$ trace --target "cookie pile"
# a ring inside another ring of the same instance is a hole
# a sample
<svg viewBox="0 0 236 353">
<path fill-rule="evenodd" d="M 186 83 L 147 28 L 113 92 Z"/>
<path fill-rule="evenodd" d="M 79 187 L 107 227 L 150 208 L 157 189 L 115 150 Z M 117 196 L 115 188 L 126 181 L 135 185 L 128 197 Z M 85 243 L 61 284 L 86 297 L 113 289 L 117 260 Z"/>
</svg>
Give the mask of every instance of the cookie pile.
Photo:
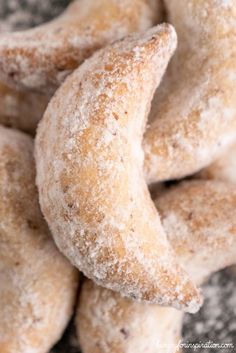
<svg viewBox="0 0 236 353">
<path fill-rule="evenodd" d="M 202 0 L 118 0 L 76 0 L 70 4 L 63 14 L 52 21 L 32 29 L 0 34 L 0 192 L 1 196 L 0 267 L 1 284 L 0 291 L 0 349 L 2 353 L 47 353 L 62 335 L 76 306 L 75 324 L 82 353 L 174 353 L 178 350 L 184 312 L 196 313 L 202 305 L 203 297 L 199 288 L 212 273 L 236 263 L 236 221 L 235 217 L 236 197 L 236 160 L 234 154 L 236 139 L 236 26 L 236 1 Z M 84 274 L 76 304 L 79 280 L 78 270 Z M 34 139 L 20 130 L 36 135 Z M 169 181 L 176 179 L 171 187 Z"/>
</svg>

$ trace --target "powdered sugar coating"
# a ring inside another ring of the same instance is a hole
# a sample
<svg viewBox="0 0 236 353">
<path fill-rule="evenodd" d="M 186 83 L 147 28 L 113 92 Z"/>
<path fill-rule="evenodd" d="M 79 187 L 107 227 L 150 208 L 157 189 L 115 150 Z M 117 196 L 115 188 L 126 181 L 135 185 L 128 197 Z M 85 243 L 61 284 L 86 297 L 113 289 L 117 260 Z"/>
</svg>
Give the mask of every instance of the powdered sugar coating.
<svg viewBox="0 0 236 353">
<path fill-rule="evenodd" d="M 4 125 L 8 127 L 12 127 L 34 134 L 39 120 L 41 119 L 46 107 L 50 97 L 40 94 L 36 94 L 31 92 L 24 93 L 12 88 L 0 81 L 0 124 Z M 1 20 L 0 27 L 0 31 L 2 31 L 2 25 L 6 30 L 13 30 L 12 26 L 7 26 L 7 21 L 5 21 L 3 25 Z"/>
<path fill-rule="evenodd" d="M 144 138 L 145 164 L 146 177 L 149 182 L 179 178 L 193 173 L 208 165 L 218 157 L 236 138 L 236 93 L 235 89 L 236 81 L 236 1 L 200 0 L 185 0 L 180 2 L 176 0 L 166 0 L 168 19 L 175 27 L 178 35 L 178 48 L 162 85 L 157 91 L 150 117 L 150 126 L 147 130 Z"/>
<path fill-rule="evenodd" d="M 182 307 L 195 312 L 199 306 L 199 298 L 196 290 L 186 275 L 176 264 L 144 181 L 142 167 L 143 155 L 141 145 L 142 134 L 153 93 L 160 80 L 176 44 L 176 36 L 173 28 L 167 24 L 151 29 L 141 36 L 133 35 L 102 50 L 89 59 L 65 81 L 50 103 L 38 130 L 36 141 L 37 183 L 39 190 L 41 207 L 57 244 L 63 253 L 83 272 L 97 283 L 134 298 Z"/>
<path fill-rule="evenodd" d="M 148 0 L 75 0 L 67 9 L 63 14 L 56 19 L 48 23 L 33 29 L 12 34 L 2 34 L 0 37 L 0 77 L 7 82 L 22 88 L 53 92 L 65 78 L 70 73 L 86 58 L 90 56 L 93 52 L 109 43 L 121 38 L 131 32 L 142 31 L 150 27 L 157 22 L 160 14 L 160 1 Z"/>
<path fill-rule="evenodd" d="M 122 297 L 119 294 L 98 286 L 88 279 L 83 284 L 77 311 L 76 320 L 77 335 L 79 339 L 80 346 L 83 353 L 147 353 L 173 353 L 178 343 L 181 332 L 181 325 L 183 316 L 183 312 L 177 310 L 172 308 L 135 302 Z"/>
<path fill-rule="evenodd" d="M 222 153 L 222 154 L 219 159 L 196 175 L 195 177 L 205 179 L 215 179 L 233 183 L 236 184 L 236 146 L 234 143 L 226 152 Z"/>
<path fill-rule="evenodd" d="M 0 301 L 0 341 L 1 353 L 46 353 L 61 336 L 72 313 L 75 298 L 78 279 L 78 273 L 63 256 L 58 252 L 40 212 L 36 187 L 34 183 L 35 173 L 33 155 L 33 142 L 31 138 L 24 134 L 13 130 L 0 127 L 0 220 Z"/>
<path fill-rule="evenodd" d="M 234 185 L 224 182 L 212 180 L 208 181 L 195 180 L 182 183 L 163 195 L 157 200 L 156 205 L 161 215 L 161 220 L 168 237 L 184 268 L 188 269 L 189 273 L 195 282 L 200 283 L 209 276 L 209 274 L 230 265 L 236 263 L 236 224 L 235 215 L 236 193 Z"/>
<path fill-rule="evenodd" d="M 224 151 L 218 160 L 217 160 L 209 166 L 205 168 L 195 175 L 194 177 L 197 178 L 208 180 L 217 180 L 224 181 L 230 183 L 236 184 L 236 146 L 234 142 L 226 152 Z M 232 266 L 232 271 L 236 271 L 236 266 Z"/>
<path fill-rule="evenodd" d="M 232 264 L 236 264 L 236 222 L 235 218 L 236 192 L 233 185 L 217 181 L 187 181 L 166 192 L 155 201 L 161 216 L 162 223 L 172 246 L 180 262 L 194 281 L 200 285 L 212 273 Z M 183 313 L 174 309 L 134 302 L 118 295 L 118 294 L 98 286 L 87 280 L 83 286 L 77 311 L 76 324 L 81 348 L 84 353 L 144 353 L 173 353 L 178 346 L 181 332 Z"/>
</svg>

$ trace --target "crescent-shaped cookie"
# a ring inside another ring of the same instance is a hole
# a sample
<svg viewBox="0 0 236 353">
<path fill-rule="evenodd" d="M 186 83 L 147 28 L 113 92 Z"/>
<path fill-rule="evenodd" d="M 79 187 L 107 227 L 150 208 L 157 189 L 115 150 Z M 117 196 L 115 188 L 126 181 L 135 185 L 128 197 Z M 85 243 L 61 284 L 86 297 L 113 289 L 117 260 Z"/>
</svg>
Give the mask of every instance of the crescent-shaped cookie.
<svg viewBox="0 0 236 353">
<path fill-rule="evenodd" d="M 166 76 L 154 99 L 153 106 L 150 117 L 150 125 L 146 132 L 144 139 L 145 161 L 145 170 L 147 182 L 152 182 L 180 178 L 194 173 L 213 162 L 236 137 L 236 59 L 236 1 L 196 0 L 165 0 L 166 7 L 169 21 L 174 25 L 178 36 L 178 47 Z"/>
<path fill-rule="evenodd" d="M 158 215 L 152 202 L 144 179 L 142 167 L 143 155 L 141 144 L 142 135 L 154 90 L 159 83 L 168 61 L 176 46 L 176 37 L 174 29 L 169 25 L 162 25 L 151 29 L 142 35 L 134 34 L 98 52 L 75 71 L 64 83 L 51 101 L 39 126 L 36 143 L 37 184 L 39 190 L 41 207 L 58 247 L 85 275 L 97 283 L 133 298 L 166 305 L 171 305 L 191 311 L 197 311 L 201 301 L 194 286 L 185 273 L 177 264 L 168 243 Z"/>
<path fill-rule="evenodd" d="M 157 207 L 160 213 L 163 225 L 169 240 L 180 262 L 195 282 L 199 285 L 213 272 L 236 263 L 236 220 L 235 216 L 236 200 L 236 191 L 234 185 L 216 181 L 204 181 L 200 180 L 185 182 L 164 193 L 156 202 Z M 81 294 L 77 311 L 76 324 L 81 348 L 83 353 L 128 353 L 132 352 L 139 353 L 174 353 L 180 342 L 183 313 L 172 308 L 166 308 L 155 305 L 149 305 L 145 303 L 139 303 L 123 298 L 119 294 L 98 286 L 87 279 L 82 288 Z"/>
<path fill-rule="evenodd" d="M 161 13 L 161 7 L 160 0 L 77 0 L 71 3 L 63 14 L 54 20 L 50 22 L 29 30 L 7 34 L 0 35 L 0 76 L 4 81 L 12 84 L 22 89 L 31 89 L 47 92 L 53 92 L 58 87 L 68 74 L 72 72 L 80 64 L 95 51 L 105 45 L 123 37 L 131 32 L 143 31 L 151 27 L 156 24 Z"/>
<path fill-rule="evenodd" d="M 50 349 L 61 336 L 71 316 L 76 297 L 78 278 L 78 273 L 56 247 L 41 214 L 38 202 L 38 196 L 35 184 L 35 172 L 33 154 L 33 140 L 28 136 L 15 130 L 0 127 L 0 353 L 47 353 Z"/>
<path fill-rule="evenodd" d="M 79 344 L 82 353 L 168 353 L 180 353 L 176 348 L 180 340 L 183 316 L 183 312 L 173 308 L 134 302 L 123 297 L 117 293 L 101 287 L 90 280 L 86 279 L 82 286 L 75 322 Z"/>
<path fill-rule="evenodd" d="M 205 168 L 195 175 L 193 177 L 198 178 L 208 180 L 219 180 L 231 183 L 236 184 L 236 147 L 235 142 L 228 150 L 221 155 L 219 159 L 218 159 L 213 163 L 209 166 Z M 229 272 L 235 275 L 236 273 L 236 265 L 235 265 L 228 269 Z"/>
</svg>

